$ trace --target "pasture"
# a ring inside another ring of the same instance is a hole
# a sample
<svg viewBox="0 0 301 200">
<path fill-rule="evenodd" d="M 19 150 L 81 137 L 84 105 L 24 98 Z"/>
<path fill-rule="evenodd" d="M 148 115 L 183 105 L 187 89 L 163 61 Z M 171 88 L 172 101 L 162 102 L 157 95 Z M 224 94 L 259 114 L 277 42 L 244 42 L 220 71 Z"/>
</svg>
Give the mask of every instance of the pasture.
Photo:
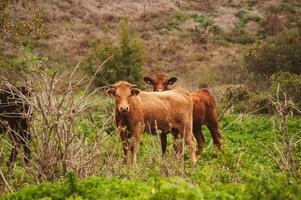
<svg viewBox="0 0 301 200">
<path fill-rule="evenodd" d="M 123 152 L 119 136 L 115 134 L 111 119 L 113 104 L 111 100 L 101 94 L 91 97 L 89 119 L 88 115 L 80 117 L 75 129 L 79 135 L 85 135 L 87 144 L 97 137 L 101 144 L 97 155 L 92 164 L 86 167 L 93 167 L 86 175 L 80 171 L 73 173 L 70 164 L 70 171 L 64 179 L 62 171 L 55 172 L 62 175 L 53 183 L 43 183 L 37 186 L 28 186 L 32 184 L 39 184 L 38 180 L 30 171 L 27 166 L 22 165 L 20 160 L 16 163 L 12 174 L 6 177 L 9 185 L 13 188 L 21 191 L 8 195 L 4 195 L 2 199 L 95 199 L 103 198 L 108 199 L 262 199 L 299 199 L 301 194 L 301 186 L 298 178 L 295 178 L 287 173 L 280 173 L 275 162 L 269 157 L 267 147 L 273 152 L 277 154 L 277 150 L 274 145 L 281 148 L 282 144 L 277 128 L 277 118 L 269 115 L 253 115 L 249 114 L 233 115 L 227 115 L 221 120 L 222 144 L 222 154 L 214 146 L 209 131 L 203 127 L 206 143 L 203 155 L 195 165 L 190 162 L 187 147 L 183 160 L 178 160 L 172 147 L 172 137 L 168 137 L 167 153 L 163 159 L 161 155 L 160 140 L 158 136 L 146 134 L 138 151 L 136 167 L 129 167 L 123 163 Z M 301 117 L 290 117 L 288 123 L 289 132 L 292 136 L 301 130 Z M 8 145 L 2 145 L 1 149 L 4 153 L 3 158 L 8 158 L 9 150 Z M 39 156 L 38 152 L 34 152 L 32 164 L 39 159 L 34 156 Z M 2 162 L 1 171 L 7 172 L 6 164 Z M 301 152 L 300 145 L 297 149 L 298 160 Z M 7 140 L 7 136 L 1 135 L 1 141 Z M 2 183 L 0 188 L 4 189 L 6 185 Z"/>
</svg>

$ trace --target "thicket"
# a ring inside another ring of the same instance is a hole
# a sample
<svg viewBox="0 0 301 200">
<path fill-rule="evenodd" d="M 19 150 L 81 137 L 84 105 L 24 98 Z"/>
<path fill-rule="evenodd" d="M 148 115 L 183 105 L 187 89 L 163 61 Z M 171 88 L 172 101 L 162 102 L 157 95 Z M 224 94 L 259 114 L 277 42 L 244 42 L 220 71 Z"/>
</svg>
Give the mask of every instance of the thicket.
<svg viewBox="0 0 301 200">
<path fill-rule="evenodd" d="M 270 88 L 270 93 L 275 95 L 278 91 L 282 98 L 284 93 L 286 95 L 293 100 L 300 109 L 301 105 L 301 75 L 299 75 L 287 72 L 282 72 L 284 73 L 279 73 L 273 74 L 270 78 L 271 85 Z"/>
<path fill-rule="evenodd" d="M 120 80 L 124 80 L 135 84 L 142 83 L 142 74 L 145 55 L 144 48 L 139 38 L 132 33 L 129 29 L 127 20 L 126 19 L 121 22 L 120 27 L 120 35 L 119 42 L 116 44 L 109 40 L 104 42 L 98 42 L 94 45 L 94 49 L 92 54 L 87 60 L 85 64 L 84 69 L 87 73 L 93 76 L 99 67 L 103 62 L 107 60 L 107 62 L 101 67 L 100 72 L 96 75 L 95 82 L 97 86 L 101 86 L 113 83 Z"/>
<path fill-rule="evenodd" d="M 28 69 L 21 55 L 25 52 L 25 54 L 28 53 L 28 49 L 35 47 L 39 44 L 39 39 L 45 36 L 47 33 L 44 22 L 44 15 L 43 11 L 34 1 L 26 0 L 10 1 L 12 0 L 1 0 L 0 3 L 0 74 L 3 75 L 11 80 L 15 79 Z M 20 10 L 26 11 L 27 15 L 22 17 L 15 15 Z"/>
<path fill-rule="evenodd" d="M 281 33 L 274 37 L 269 38 L 266 40 L 262 40 L 257 42 L 250 47 L 248 49 L 244 57 L 245 64 L 248 71 L 253 72 L 257 76 L 264 77 L 268 77 L 277 72 L 281 71 L 294 73 L 299 74 L 301 73 L 301 39 L 300 32 L 296 31 L 289 30 Z"/>
<path fill-rule="evenodd" d="M 244 58 L 244 63 L 247 70 L 250 74 L 251 85 L 255 84 L 254 88 L 258 91 L 263 90 L 249 105 L 259 105 L 266 104 L 268 98 L 268 94 L 275 95 L 279 87 L 281 96 L 284 93 L 295 101 L 297 106 L 301 105 L 300 93 L 301 89 L 300 79 L 301 67 L 301 39 L 300 32 L 293 30 L 288 30 L 280 33 L 265 40 L 258 41 L 247 49 Z M 263 110 L 269 112 L 273 111 L 267 107 Z"/>
</svg>

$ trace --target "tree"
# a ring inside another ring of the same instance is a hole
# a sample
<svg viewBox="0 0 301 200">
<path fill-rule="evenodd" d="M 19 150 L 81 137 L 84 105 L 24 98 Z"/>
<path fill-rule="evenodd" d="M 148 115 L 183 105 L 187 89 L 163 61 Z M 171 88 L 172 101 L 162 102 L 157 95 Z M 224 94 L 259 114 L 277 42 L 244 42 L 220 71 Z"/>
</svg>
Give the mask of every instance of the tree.
<svg viewBox="0 0 301 200">
<path fill-rule="evenodd" d="M 144 60 L 144 49 L 142 44 L 139 38 L 133 35 L 129 30 L 128 26 L 128 22 L 126 19 L 121 22 L 120 29 L 120 38 L 118 43 L 116 44 L 109 40 L 108 42 L 100 43 L 95 46 L 93 54 L 88 58 L 85 64 L 84 70 L 91 75 L 95 73 L 98 67 L 107 59 L 112 56 L 102 67 L 101 71 L 97 75 L 95 80 L 97 86 L 101 86 L 114 83 L 119 80 L 124 80 L 133 83 L 137 83 L 141 82 L 142 78 L 142 71 Z"/>
</svg>

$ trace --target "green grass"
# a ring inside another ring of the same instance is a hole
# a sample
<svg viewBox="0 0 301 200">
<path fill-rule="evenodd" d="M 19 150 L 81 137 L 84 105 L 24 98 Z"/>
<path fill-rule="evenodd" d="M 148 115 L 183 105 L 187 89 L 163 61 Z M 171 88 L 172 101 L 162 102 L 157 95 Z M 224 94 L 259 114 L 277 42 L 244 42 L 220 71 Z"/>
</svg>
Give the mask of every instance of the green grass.
<svg viewBox="0 0 301 200">
<path fill-rule="evenodd" d="M 189 160 L 188 150 L 185 154 L 184 162 L 175 159 L 171 136 L 168 137 L 168 146 L 166 158 L 161 158 L 160 146 L 158 137 L 145 134 L 138 153 L 138 166 L 133 168 L 124 165 L 121 161 L 123 157 L 120 140 L 116 134 L 107 138 L 103 146 L 103 153 L 99 158 L 99 169 L 94 176 L 83 180 L 75 178 L 72 174 L 58 182 L 41 184 L 36 186 L 30 186 L 30 175 L 25 173 L 21 168 L 17 168 L 16 177 L 9 180 L 14 187 L 20 191 L 4 196 L 0 199 L 301 199 L 301 189 L 300 180 L 279 172 L 275 164 L 267 155 L 261 143 L 271 147 L 275 144 L 281 146 L 280 139 L 276 130 L 272 130 L 274 118 L 270 116 L 250 115 L 231 115 L 225 117 L 221 122 L 221 127 L 223 138 L 223 153 L 218 152 L 211 143 L 211 138 L 208 130 L 204 127 L 204 132 L 206 139 L 206 147 L 202 157 L 196 165 L 192 165 Z M 289 131 L 292 135 L 301 130 L 301 117 L 291 117 L 289 121 Z M 82 120 L 77 130 L 94 134 L 93 130 L 86 119 Z M 97 113 L 102 113 L 106 106 L 91 113 L 95 118 L 95 124 L 103 121 L 103 117 L 96 118 Z M 23 174 L 28 178 L 22 179 Z M 300 147 L 297 152 L 300 156 Z"/>
</svg>

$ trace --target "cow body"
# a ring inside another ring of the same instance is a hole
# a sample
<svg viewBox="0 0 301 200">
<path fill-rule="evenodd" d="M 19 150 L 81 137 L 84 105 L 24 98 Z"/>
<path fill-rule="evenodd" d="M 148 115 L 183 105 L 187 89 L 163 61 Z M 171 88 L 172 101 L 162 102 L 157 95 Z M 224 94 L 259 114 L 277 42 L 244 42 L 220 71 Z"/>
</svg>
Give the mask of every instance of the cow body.
<svg viewBox="0 0 301 200">
<path fill-rule="evenodd" d="M 9 159 L 9 163 L 13 163 L 15 160 L 20 146 L 23 146 L 24 150 L 24 159 L 27 164 L 30 158 L 31 153 L 29 144 L 30 140 L 30 135 L 28 131 L 29 121 L 30 116 L 29 113 L 29 105 L 23 101 L 23 96 L 29 96 L 29 92 L 23 87 L 13 89 L 11 90 L 1 90 L 0 95 L 0 133 L 8 133 L 12 142 L 12 147 L 11 154 Z"/>
<path fill-rule="evenodd" d="M 192 100 L 190 96 L 186 91 L 179 89 L 160 93 L 139 91 L 137 94 L 133 95 L 133 90 L 137 90 L 126 82 L 118 82 L 111 87 L 107 92 L 110 96 L 115 96 L 115 108 L 114 112 L 115 116 L 115 125 L 120 135 L 123 144 L 125 156 L 127 161 L 127 154 L 129 149 L 132 155 L 131 164 L 136 163 L 136 152 L 138 149 L 140 141 L 144 131 L 150 132 L 154 134 L 160 133 L 161 139 L 162 151 L 165 152 L 166 148 L 166 134 L 171 132 L 174 137 L 175 141 L 180 138 L 184 137 L 185 143 L 189 146 L 192 161 L 195 162 L 195 155 L 194 140 L 192 134 Z M 183 150 L 180 145 L 175 142 L 174 146 L 179 157 L 183 155 Z M 121 91 L 128 91 L 125 93 L 121 94 Z M 126 101 L 121 100 L 126 97 Z"/>
<path fill-rule="evenodd" d="M 221 135 L 219 131 L 218 124 L 218 120 L 216 108 L 215 101 L 213 97 L 207 89 L 202 89 L 198 91 L 190 94 L 193 100 L 193 133 L 197 141 L 198 147 L 197 154 L 201 154 L 203 150 L 205 141 L 202 131 L 202 125 L 206 125 L 210 132 L 214 143 L 220 150 L 221 146 Z M 171 85 L 178 80 L 174 77 L 167 79 L 163 74 L 157 74 L 154 78 L 146 77 L 144 78 L 145 82 L 153 86 L 153 91 L 165 91 L 169 90 L 169 85 Z"/>
</svg>

